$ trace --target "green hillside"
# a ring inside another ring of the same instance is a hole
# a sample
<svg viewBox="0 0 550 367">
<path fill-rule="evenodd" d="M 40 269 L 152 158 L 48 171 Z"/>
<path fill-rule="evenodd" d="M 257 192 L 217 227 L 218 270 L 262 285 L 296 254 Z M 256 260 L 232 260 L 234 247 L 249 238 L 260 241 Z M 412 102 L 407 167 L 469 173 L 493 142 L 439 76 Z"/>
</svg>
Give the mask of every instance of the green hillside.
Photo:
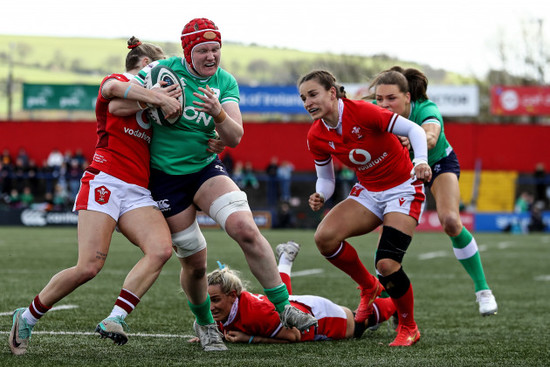
<svg viewBox="0 0 550 367">
<path fill-rule="evenodd" d="M 54 111 L 45 113 L 40 112 L 39 117 L 22 110 L 21 83 L 66 84 L 75 83 L 96 85 L 109 73 L 123 71 L 125 57 L 128 51 L 126 47 L 126 39 L 98 39 L 0 35 L 0 120 L 6 119 L 8 109 L 7 84 L 11 60 L 14 84 L 13 93 L 13 119 L 38 118 L 67 118 L 67 112 Z M 284 85 L 294 84 L 299 76 L 314 68 L 329 68 L 343 83 L 357 83 L 366 82 L 380 71 L 397 64 L 416 67 L 422 69 L 433 83 L 461 84 L 471 82 L 469 78 L 424 66 L 392 59 L 384 55 L 370 57 L 316 53 L 294 50 L 228 43 L 223 43 L 222 66 L 233 74 L 240 84 L 261 84 Z M 181 47 L 179 43 L 152 42 L 162 47 L 169 56 L 181 55 Z M 93 114 L 72 112 L 70 118 L 93 118 Z"/>
</svg>

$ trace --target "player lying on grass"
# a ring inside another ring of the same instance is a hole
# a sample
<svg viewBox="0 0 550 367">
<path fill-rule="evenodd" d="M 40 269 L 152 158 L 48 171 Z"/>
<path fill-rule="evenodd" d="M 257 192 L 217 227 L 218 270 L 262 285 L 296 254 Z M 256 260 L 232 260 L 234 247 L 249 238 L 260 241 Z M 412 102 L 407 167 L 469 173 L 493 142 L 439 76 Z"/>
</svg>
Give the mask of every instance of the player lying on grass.
<svg viewBox="0 0 550 367">
<path fill-rule="evenodd" d="M 225 266 L 208 274 L 208 292 L 210 296 L 212 314 L 226 340 L 232 342 L 259 343 L 277 343 L 332 340 L 360 337 L 367 328 L 375 326 L 391 317 L 397 311 L 391 298 L 377 298 L 372 305 L 373 311 L 369 319 L 362 323 L 355 323 L 353 313 L 349 308 L 338 305 L 323 297 L 311 295 L 292 295 L 291 280 L 291 268 L 294 260 L 299 251 L 299 245 L 291 241 L 277 246 L 276 250 L 279 261 L 278 268 L 282 278 L 289 291 L 291 304 L 303 311 L 312 314 L 318 321 L 318 328 L 313 326 L 301 333 L 297 328 L 283 328 L 279 316 L 274 306 L 264 295 L 251 293 L 245 290 L 243 283 L 237 272 Z"/>
</svg>

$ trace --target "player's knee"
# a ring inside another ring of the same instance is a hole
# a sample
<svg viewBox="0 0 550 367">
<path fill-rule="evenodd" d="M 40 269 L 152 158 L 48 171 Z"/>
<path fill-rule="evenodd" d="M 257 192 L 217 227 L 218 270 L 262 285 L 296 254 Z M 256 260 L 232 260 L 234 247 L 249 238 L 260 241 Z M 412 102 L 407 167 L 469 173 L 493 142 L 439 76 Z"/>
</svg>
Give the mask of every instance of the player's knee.
<svg viewBox="0 0 550 367">
<path fill-rule="evenodd" d="M 79 284 L 83 284 L 92 279 L 99 273 L 103 266 L 103 262 L 99 263 L 97 262 L 93 262 L 95 263 L 91 263 L 84 266 L 78 266 L 76 267 L 77 273 L 77 280 Z"/>
<path fill-rule="evenodd" d="M 241 245 L 250 245 L 256 243 L 260 234 L 259 230 L 254 221 L 249 218 L 251 217 L 244 215 L 237 215 L 232 216 L 226 223 L 226 229 L 227 233 Z"/>
<path fill-rule="evenodd" d="M 158 262 L 163 265 L 164 264 L 169 260 L 172 255 L 172 247 L 170 246 L 158 246 L 154 251 L 153 253 L 149 253 L 144 256 L 149 256 L 154 259 L 157 263 Z"/>
<path fill-rule="evenodd" d="M 446 234 L 450 236 L 457 236 L 460 232 L 462 228 L 462 224 L 460 220 L 459 214 L 454 212 L 447 212 L 440 215 L 440 221 L 443 228 Z"/>
<path fill-rule="evenodd" d="M 193 268 L 191 271 L 191 276 L 194 280 L 198 280 L 204 278 L 206 275 L 206 269 L 207 271 L 206 265 L 198 265 L 198 266 Z"/>
<path fill-rule="evenodd" d="M 328 255 L 335 251 L 337 247 L 338 247 L 342 240 L 337 237 L 335 232 L 330 229 L 326 229 L 319 227 L 316 231 L 314 235 L 314 240 L 320 253 L 324 255 Z"/>
<path fill-rule="evenodd" d="M 375 258 L 375 265 L 378 271 L 383 275 L 388 275 L 395 271 L 399 267 L 411 241 L 412 237 L 390 226 L 383 226 L 382 232 Z"/>
<path fill-rule="evenodd" d="M 177 257 L 181 258 L 185 258 L 190 256 L 206 248 L 206 241 L 196 220 L 192 225 L 184 230 L 177 233 L 172 234 L 172 243 Z"/>
<path fill-rule="evenodd" d="M 376 264 L 376 268 L 378 272 L 379 273 L 383 276 L 386 276 L 391 274 L 398 270 L 401 266 L 402 265 L 398 262 L 394 260 L 387 258 L 381 258 Z"/>
<path fill-rule="evenodd" d="M 391 298 L 396 299 L 401 298 L 409 290 L 411 282 L 401 266 L 397 271 L 392 273 L 385 276 L 379 276 L 379 280 L 384 287 L 386 291 L 390 296 Z"/>
</svg>

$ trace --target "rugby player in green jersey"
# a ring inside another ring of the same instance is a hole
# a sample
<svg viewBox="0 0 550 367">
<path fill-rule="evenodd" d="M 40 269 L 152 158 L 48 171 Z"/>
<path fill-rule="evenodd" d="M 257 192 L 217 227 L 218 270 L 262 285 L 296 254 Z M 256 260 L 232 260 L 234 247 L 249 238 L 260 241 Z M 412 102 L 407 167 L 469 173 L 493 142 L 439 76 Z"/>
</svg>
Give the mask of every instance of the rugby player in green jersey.
<svg viewBox="0 0 550 367">
<path fill-rule="evenodd" d="M 225 146 L 234 147 L 238 145 L 244 133 L 241 113 L 239 107 L 239 91 L 237 82 L 231 74 L 219 67 L 222 43 L 220 30 L 211 20 L 204 18 L 195 18 L 185 25 L 181 38 L 184 57 L 172 57 L 150 65 L 140 71 L 134 80 L 144 86 L 147 73 L 159 63 L 173 70 L 184 85 L 185 104 L 181 118 L 171 126 L 155 125 L 151 147 L 151 169 L 150 190 L 157 201 L 170 227 L 174 248 L 182 266 L 180 280 L 183 289 L 187 296 L 189 305 L 196 318 L 194 328 L 204 350 L 226 350 L 210 310 L 210 300 L 207 292 L 206 261 L 206 241 L 196 220 L 198 209 L 210 215 L 241 247 L 252 272 L 264 288 L 265 294 L 276 307 L 284 326 L 305 330 L 316 323 L 315 318 L 291 306 L 288 299 L 288 292 L 277 270 L 277 264 L 270 245 L 261 233 L 255 223 L 245 194 L 228 175 L 222 162 L 209 146 L 218 138 Z"/>
</svg>

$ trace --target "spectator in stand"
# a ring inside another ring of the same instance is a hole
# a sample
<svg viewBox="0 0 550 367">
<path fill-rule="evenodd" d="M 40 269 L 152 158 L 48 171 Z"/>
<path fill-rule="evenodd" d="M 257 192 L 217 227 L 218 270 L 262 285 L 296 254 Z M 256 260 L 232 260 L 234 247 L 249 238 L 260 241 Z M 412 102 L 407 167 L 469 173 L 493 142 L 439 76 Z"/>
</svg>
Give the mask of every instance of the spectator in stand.
<svg viewBox="0 0 550 367">
<path fill-rule="evenodd" d="M 531 207 L 534 201 L 533 199 L 533 195 L 529 192 L 523 191 L 518 197 L 515 203 L 514 210 L 515 213 L 529 213 L 531 209 Z"/>
<path fill-rule="evenodd" d="M 535 170 L 533 176 L 535 183 L 535 189 L 534 202 L 542 202 L 545 208 L 547 205 L 547 198 L 548 200 L 547 193 L 548 187 L 546 180 L 547 180 L 544 163 L 540 162 L 536 164 Z"/>
<path fill-rule="evenodd" d="M 249 187 L 256 189 L 259 187 L 259 183 L 253 171 L 251 162 L 247 161 L 243 167 L 242 161 L 238 161 L 235 165 L 233 172 L 232 178 L 235 183 L 243 190 Z"/>
<path fill-rule="evenodd" d="M 51 201 L 52 207 L 51 209 L 62 211 L 66 210 L 70 208 L 72 204 L 72 199 L 69 195 L 65 187 L 58 183 L 55 185 L 53 194 L 51 193 L 46 193 L 47 197 L 46 201 Z"/>
<path fill-rule="evenodd" d="M 62 153 L 56 148 L 54 148 L 49 154 L 47 158 L 47 162 L 48 167 L 55 168 L 59 169 L 62 165 L 64 160 L 64 157 Z"/>
<path fill-rule="evenodd" d="M 279 180 L 281 191 L 280 196 L 280 200 L 285 201 L 290 201 L 291 197 L 291 192 L 292 174 L 294 170 L 294 166 L 288 161 L 283 161 L 277 170 L 277 176 Z"/>
<path fill-rule="evenodd" d="M 237 161 L 235 164 L 232 175 L 231 176 L 232 180 L 236 183 L 239 188 L 242 189 L 244 188 L 243 175 L 243 166 L 244 168 L 242 161 Z"/>
<path fill-rule="evenodd" d="M 40 177 L 40 169 L 36 164 L 35 160 L 33 159 L 29 159 L 29 161 L 26 172 L 26 176 L 30 187 L 33 194 L 38 195 L 40 194 L 40 185 L 39 181 Z"/>
<path fill-rule="evenodd" d="M 23 187 L 27 185 L 26 178 L 26 167 L 22 158 L 18 157 L 15 160 L 15 162 L 12 173 L 12 187 L 16 188 L 18 191 L 22 191 Z"/>
<path fill-rule="evenodd" d="M 63 157 L 63 161 L 69 166 L 71 161 L 73 158 L 73 154 L 71 150 L 70 149 L 66 149 L 64 154 Z"/>
<path fill-rule="evenodd" d="M 268 177 L 267 190 L 268 201 L 268 205 L 272 208 L 276 206 L 279 200 L 279 181 L 277 175 L 279 165 L 277 156 L 272 156 L 268 165 L 266 168 L 266 173 Z"/>
<path fill-rule="evenodd" d="M 79 162 L 76 158 L 72 158 L 66 171 L 65 176 L 70 197 L 75 198 L 77 194 L 80 187 L 80 179 L 84 171 Z"/>
<path fill-rule="evenodd" d="M 544 202 L 538 200 L 532 207 L 530 221 L 528 225 L 528 232 L 542 232 L 546 231 L 546 225 L 544 222 L 542 214 L 544 209 Z"/>
<path fill-rule="evenodd" d="M 259 183 L 254 171 L 251 161 L 247 161 L 244 166 L 243 171 L 243 188 L 247 188 L 250 187 L 254 189 L 258 189 L 259 187 Z"/>
<path fill-rule="evenodd" d="M 20 196 L 21 207 L 24 208 L 30 208 L 34 202 L 34 196 L 29 186 L 24 186 L 24 187 Z"/>
<path fill-rule="evenodd" d="M 73 158 L 77 160 L 81 168 L 83 169 L 87 168 L 87 160 L 83 153 L 82 149 L 81 148 L 77 148 L 75 151 Z"/>
<path fill-rule="evenodd" d="M 233 172 L 234 166 L 234 164 L 232 156 L 229 152 L 230 151 L 227 151 L 223 152 L 222 162 L 226 168 L 228 174 L 231 176 Z"/>
<path fill-rule="evenodd" d="M 18 152 L 16 159 L 17 159 L 21 160 L 22 163 L 25 168 L 29 165 L 30 159 L 25 148 L 21 147 Z"/>
<path fill-rule="evenodd" d="M 16 188 L 12 188 L 9 194 L 8 198 L 8 202 L 11 208 L 17 209 L 21 207 L 21 196 L 19 192 Z"/>
<path fill-rule="evenodd" d="M 288 201 L 281 201 L 278 211 L 277 215 L 277 219 L 276 228 L 296 228 L 296 217 Z"/>
<path fill-rule="evenodd" d="M 4 148 L 4 149 L 2 153 L 1 160 L 4 166 L 8 166 L 13 164 L 13 161 L 10 153 L 8 148 Z"/>
</svg>

